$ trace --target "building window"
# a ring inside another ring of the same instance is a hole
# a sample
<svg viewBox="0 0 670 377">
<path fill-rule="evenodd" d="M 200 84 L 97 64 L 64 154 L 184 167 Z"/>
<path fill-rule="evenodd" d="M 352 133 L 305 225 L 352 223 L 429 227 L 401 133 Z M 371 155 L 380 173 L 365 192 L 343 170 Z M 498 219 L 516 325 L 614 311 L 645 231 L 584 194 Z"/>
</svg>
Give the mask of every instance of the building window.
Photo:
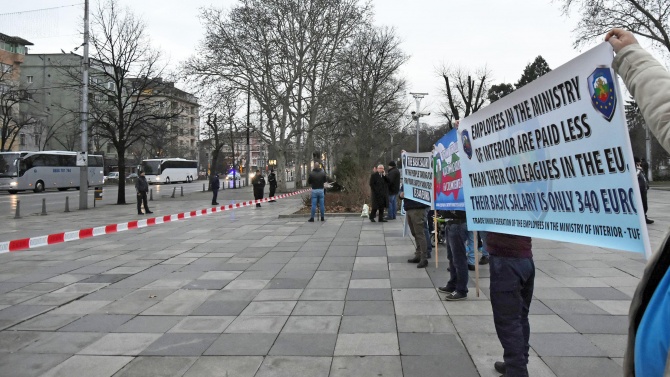
<svg viewBox="0 0 670 377">
<path fill-rule="evenodd" d="M 20 146 L 24 146 L 26 145 L 25 134 L 23 133 L 22 132 L 19 136 L 19 144 Z"/>
<path fill-rule="evenodd" d="M 13 66 L 8 64 L 2 63 L 0 63 L 0 72 L 3 73 L 10 73 L 12 70 Z"/>
<path fill-rule="evenodd" d="M 106 151 L 107 153 L 111 153 L 112 151 L 112 144 L 110 143 L 109 142 L 106 146 Z"/>
<path fill-rule="evenodd" d="M 171 104 L 171 109 L 176 110 L 178 107 L 178 103 L 176 101 L 172 101 Z"/>
<path fill-rule="evenodd" d="M 195 114 L 195 107 L 193 106 L 190 107 L 190 112 L 191 114 Z"/>
<path fill-rule="evenodd" d="M 195 129 L 191 129 L 190 132 L 190 136 L 195 136 Z"/>
<path fill-rule="evenodd" d="M 40 134 L 34 134 L 34 144 L 39 147 L 40 146 L 41 136 Z"/>
<path fill-rule="evenodd" d="M 27 83 L 32 84 L 30 83 L 34 83 L 33 82 L 34 77 L 32 76 L 28 76 L 26 77 L 27 79 Z"/>
</svg>

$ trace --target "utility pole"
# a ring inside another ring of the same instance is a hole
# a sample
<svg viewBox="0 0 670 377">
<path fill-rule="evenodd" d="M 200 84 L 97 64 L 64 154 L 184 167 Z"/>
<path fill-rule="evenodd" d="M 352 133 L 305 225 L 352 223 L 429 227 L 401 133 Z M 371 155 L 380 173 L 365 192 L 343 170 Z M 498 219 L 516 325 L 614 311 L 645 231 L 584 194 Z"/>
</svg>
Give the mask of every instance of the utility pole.
<svg viewBox="0 0 670 377">
<path fill-rule="evenodd" d="M 247 101 L 247 125 L 246 129 L 247 133 L 246 137 L 247 149 L 246 167 L 247 173 L 247 185 L 250 185 L 251 177 L 251 170 L 250 172 L 251 165 L 251 161 L 250 138 L 250 106 L 251 102 L 250 93 L 250 85 L 248 82 L 247 93 L 248 96 Z"/>
<path fill-rule="evenodd" d="M 85 0 L 84 33 L 84 43 L 83 70 L 82 103 L 81 126 L 81 149 L 84 159 L 83 166 L 79 162 L 80 167 L 79 198 L 79 210 L 88 209 L 88 160 L 87 156 L 88 150 L 88 101 L 89 79 L 89 0 Z"/>
<path fill-rule="evenodd" d="M 416 111 L 411 113 L 413 118 L 416 122 L 416 144 L 417 142 L 416 152 L 418 153 L 420 152 L 419 147 L 419 137 L 420 125 L 419 121 L 420 117 L 427 116 L 431 113 L 420 113 L 420 105 L 421 99 L 428 95 L 428 93 L 408 93 L 413 96 L 416 102 Z"/>
</svg>

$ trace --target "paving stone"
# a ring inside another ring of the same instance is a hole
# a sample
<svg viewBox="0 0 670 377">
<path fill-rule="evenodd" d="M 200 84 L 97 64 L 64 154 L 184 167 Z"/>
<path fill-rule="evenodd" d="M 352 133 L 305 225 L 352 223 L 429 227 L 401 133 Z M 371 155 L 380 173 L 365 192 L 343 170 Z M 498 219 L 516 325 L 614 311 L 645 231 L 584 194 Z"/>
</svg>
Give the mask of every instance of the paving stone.
<svg viewBox="0 0 670 377">
<path fill-rule="evenodd" d="M 352 272 L 351 279 L 389 279 L 390 275 L 388 270 L 373 271 L 369 270 L 358 270 Z"/>
<path fill-rule="evenodd" d="M 623 301 L 625 300 L 590 300 L 593 304 L 599 307 L 605 311 L 610 314 L 615 315 L 623 316 L 628 315 L 630 308 L 630 300 Z"/>
<path fill-rule="evenodd" d="M 538 355 L 544 358 L 552 356 L 568 356 L 573 357 L 586 356 L 599 357 L 606 356 L 604 352 L 591 343 L 587 337 L 581 334 L 538 334 L 531 331 L 530 343 L 532 348 L 536 351 Z"/>
<path fill-rule="evenodd" d="M 171 333 L 214 333 L 221 334 L 236 317 L 234 316 L 188 316 L 168 331 Z"/>
<path fill-rule="evenodd" d="M 19 322 L 36 316 L 50 310 L 54 308 L 53 306 L 33 305 L 14 305 L 1 310 L 0 311 L 0 320 L 11 320 Z"/>
<path fill-rule="evenodd" d="M 247 289 L 237 290 L 224 289 L 211 295 L 207 300 L 216 301 L 251 301 L 259 294 L 261 290 L 245 290 Z"/>
<path fill-rule="evenodd" d="M 394 301 L 418 301 L 435 300 L 439 300 L 440 298 L 434 288 L 403 288 L 401 289 L 393 289 L 392 292 Z"/>
<path fill-rule="evenodd" d="M 417 356 L 401 356 L 404 377 L 479 377 L 474 365 L 468 356 L 460 353 L 452 356 L 443 355 Z"/>
<path fill-rule="evenodd" d="M 454 327 L 458 333 L 490 333 L 495 334 L 496 332 L 492 315 L 451 315 L 450 317 Z M 536 329 L 531 325 L 531 332 Z"/>
<path fill-rule="evenodd" d="M 228 356 L 208 356 L 204 357 L 200 357 L 184 376 L 185 377 L 225 376 L 246 377 L 253 377 L 256 373 L 259 367 L 263 361 L 263 357 Z"/>
<path fill-rule="evenodd" d="M 293 301 L 298 300 L 303 292 L 303 289 L 263 289 L 254 299 L 254 301 L 268 301 L 291 300 Z"/>
<path fill-rule="evenodd" d="M 60 364 L 43 375 L 45 377 L 65 377 L 89 375 L 93 369 L 96 376 L 105 377 L 112 376 L 121 368 L 132 360 L 132 357 L 118 356 L 97 356 L 75 355 Z"/>
<path fill-rule="evenodd" d="M 78 354 L 91 355 L 108 355 L 131 356 L 138 355 L 148 346 L 162 336 L 159 334 L 133 333 L 111 333 L 104 336 L 95 342 L 78 352 Z"/>
<path fill-rule="evenodd" d="M 204 316 L 208 315 L 219 316 L 237 316 L 249 305 L 249 301 L 229 301 L 207 300 L 192 312 L 191 315 Z"/>
<path fill-rule="evenodd" d="M 200 334 L 178 333 L 168 333 L 163 335 L 145 349 L 140 355 L 147 356 L 153 355 L 160 356 L 200 356 L 218 337 L 218 335 L 212 334 Z"/>
<path fill-rule="evenodd" d="M 344 288 L 348 288 L 351 274 L 351 272 L 347 271 L 317 271 L 314 276 L 309 283 L 306 288 L 311 289 L 321 289 Z"/>
<path fill-rule="evenodd" d="M 380 376 L 389 377 L 403 377 L 401 362 L 399 356 L 368 356 L 363 358 L 359 357 L 343 356 L 333 357 L 330 373 L 330 377 L 347 377 L 351 376 L 362 377 L 376 377 Z"/>
<path fill-rule="evenodd" d="M 244 272 L 242 271 L 209 271 L 199 277 L 198 276 L 198 280 L 220 280 L 231 281 L 235 279 Z"/>
<path fill-rule="evenodd" d="M 397 332 L 418 333 L 455 333 L 454 325 L 452 323 L 449 317 L 445 316 L 411 315 L 397 315 L 396 318 Z"/>
<path fill-rule="evenodd" d="M 140 332 L 145 333 L 165 333 L 181 321 L 185 317 L 177 316 L 137 316 L 116 329 L 115 332 L 124 333 L 136 333 Z"/>
<path fill-rule="evenodd" d="M 588 339 L 595 345 L 600 349 L 604 351 L 607 356 L 611 358 L 620 358 L 624 357 L 627 341 L 627 335 L 605 334 L 585 334 L 586 338 Z"/>
<path fill-rule="evenodd" d="M 622 368 L 614 361 L 607 358 L 597 357 L 543 357 L 543 361 L 548 365 L 557 376 L 564 377 L 581 377 L 585 376 L 594 377 L 604 377 L 617 376 L 622 374 Z"/>
<path fill-rule="evenodd" d="M 263 362 L 255 377 L 290 377 L 299 376 L 322 377 L 327 377 L 329 373 L 332 357 L 313 357 L 291 356 L 268 356 Z"/>
<path fill-rule="evenodd" d="M 262 280 L 235 280 L 228 284 L 224 289 L 226 290 L 231 289 L 235 290 L 242 289 L 248 289 L 259 290 L 264 288 L 271 280 Z"/>
<path fill-rule="evenodd" d="M 191 366 L 199 359 L 195 357 L 172 357 L 152 356 L 146 357 L 137 357 L 132 361 L 121 369 L 114 377 L 145 377 L 149 376 L 154 377 L 182 377 Z"/>
<path fill-rule="evenodd" d="M 398 340 L 397 334 L 377 333 L 372 333 L 368 334 L 338 334 L 334 355 L 339 356 L 350 356 L 357 355 L 361 356 L 376 355 L 399 355 Z"/>
<path fill-rule="evenodd" d="M 628 316 L 622 315 L 618 316 L 604 315 L 574 315 L 562 315 L 562 318 L 569 324 L 579 332 L 583 334 L 628 334 Z"/>
<path fill-rule="evenodd" d="M 244 316 L 275 315 L 290 315 L 297 302 L 298 301 L 262 301 L 260 302 L 251 302 L 244 310 L 240 315 Z"/>
<path fill-rule="evenodd" d="M 289 317 L 285 316 L 239 316 L 228 327 L 225 331 L 227 333 L 279 333 Z"/>
<path fill-rule="evenodd" d="M 581 314 L 608 314 L 604 310 L 591 302 L 586 300 L 545 300 L 540 301 L 555 313 L 560 315 Z M 531 307 L 532 309 L 534 303 L 539 300 L 533 300 Z"/>
<path fill-rule="evenodd" d="M 444 306 L 440 301 L 394 301 L 395 309 L 395 313 L 398 315 L 446 315 L 447 311 Z M 457 305 L 463 302 L 456 302 Z"/>
<path fill-rule="evenodd" d="M 279 356 L 332 356 L 334 352 L 337 337 L 337 333 L 325 333 L 311 334 L 305 333 L 295 334 L 282 332 L 278 337 L 268 355 Z"/>
<path fill-rule="evenodd" d="M 391 315 L 395 314 L 394 312 L 393 301 L 346 301 L 344 311 L 344 315 Z"/>
<path fill-rule="evenodd" d="M 321 300 L 344 300 L 347 293 L 347 288 L 343 289 L 305 289 L 299 300 L 323 301 Z"/>
<path fill-rule="evenodd" d="M 12 353 L 17 351 L 36 342 L 47 338 L 51 336 L 51 333 L 45 332 L 21 331 L 2 331 L 0 334 L 0 353 Z"/>
<path fill-rule="evenodd" d="M 391 288 L 434 288 L 434 286 L 431 280 L 427 278 L 391 278 L 390 280 L 391 284 Z"/>
<path fill-rule="evenodd" d="M 197 290 L 219 290 L 225 287 L 231 280 L 194 280 L 180 288 L 190 290 L 188 289 Z"/>
<path fill-rule="evenodd" d="M 266 289 L 274 290 L 297 289 L 303 289 L 308 286 L 310 280 L 306 279 L 298 279 L 280 278 L 276 278 L 271 280 L 266 286 Z"/>
<path fill-rule="evenodd" d="M 303 315 L 301 316 L 315 315 L 317 316 L 322 315 L 326 316 L 331 315 L 342 315 L 344 308 L 344 301 L 298 301 L 291 315 Z"/>
<path fill-rule="evenodd" d="M 204 353 L 206 355 L 228 355 L 249 356 L 258 355 L 263 356 L 267 355 L 269 351 L 275 342 L 278 334 L 260 333 L 225 333 L 220 335 Z"/>
<path fill-rule="evenodd" d="M 29 320 L 12 327 L 12 330 L 51 331 L 54 331 L 80 318 L 82 315 L 59 315 L 49 312 L 40 315 Z"/>
<path fill-rule="evenodd" d="M 122 289 L 108 288 L 104 288 L 97 291 L 87 295 L 79 299 L 81 301 L 114 301 L 122 298 L 135 291 L 130 288 Z"/>
<path fill-rule="evenodd" d="M 339 333 L 345 334 L 346 333 L 350 334 L 365 333 L 396 333 L 397 330 L 395 317 L 391 315 L 372 315 L 350 316 L 346 315 L 342 317 Z"/>
<path fill-rule="evenodd" d="M 105 283 L 110 284 L 118 282 L 132 275 L 130 274 L 98 274 L 85 279 L 80 281 L 80 283 Z"/>
<path fill-rule="evenodd" d="M 467 353 L 465 348 L 459 339 L 457 335 L 453 334 L 423 333 L 398 333 L 398 335 L 401 355 L 415 355 L 419 356 L 428 355 L 447 355 L 457 353 L 457 350 L 462 352 L 465 356 Z"/>
<path fill-rule="evenodd" d="M 589 300 L 623 300 L 630 301 L 630 297 L 629 297 L 618 290 L 614 288 L 608 287 L 576 287 L 572 288 L 569 288 L 581 296 Z"/>
<path fill-rule="evenodd" d="M 99 314 L 89 314 L 79 319 L 60 329 L 59 331 L 74 332 L 110 332 L 114 331 L 123 324 L 134 317 L 131 315 L 119 315 L 111 314 L 113 315 Z"/>
<path fill-rule="evenodd" d="M 89 332 L 87 333 L 52 333 L 47 337 L 41 339 L 29 345 L 22 350 L 29 353 L 54 354 L 66 354 L 71 355 L 77 353 L 87 346 L 101 338 L 105 334 Z"/>
<path fill-rule="evenodd" d="M 28 357 L 24 354 L 16 353 L 18 354 L 0 354 L 0 370 L 4 376 L 19 377 L 36 377 L 41 376 L 50 369 L 56 366 L 71 357 L 71 355 L 63 354 L 35 354 Z"/>
<path fill-rule="evenodd" d="M 108 305 L 112 301 L 82 301 L 78 300 L 51 311 L 55 315 L 79 315 L 81 316 L 95 312 L 102 307 Z"/>
<path fill-rule="evenodd" d="M 292 333 L 315 334 L 337 334 L 340 323 L 340 316 L 300 316 L 294 315 L 289 317 L 281 332 L 284 333 Z"/>
</svg>

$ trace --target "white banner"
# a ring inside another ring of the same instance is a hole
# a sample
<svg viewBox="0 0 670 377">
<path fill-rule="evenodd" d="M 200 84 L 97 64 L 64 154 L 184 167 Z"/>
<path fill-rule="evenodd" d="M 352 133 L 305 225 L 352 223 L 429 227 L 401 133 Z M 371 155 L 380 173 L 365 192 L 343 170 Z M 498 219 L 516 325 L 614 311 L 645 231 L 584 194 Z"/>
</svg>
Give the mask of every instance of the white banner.
<svg viewBox="0 0 670 377">
<path fill-rule="evenodd" d="M 414 153 L 404 152 L 402 155 L 402 181 L 404 188 L 404 197 L 430 206 L 432 208 L 434 208 L 434 188 L 433 157 L 431 152 L 423 153 Z"/>
</svg>

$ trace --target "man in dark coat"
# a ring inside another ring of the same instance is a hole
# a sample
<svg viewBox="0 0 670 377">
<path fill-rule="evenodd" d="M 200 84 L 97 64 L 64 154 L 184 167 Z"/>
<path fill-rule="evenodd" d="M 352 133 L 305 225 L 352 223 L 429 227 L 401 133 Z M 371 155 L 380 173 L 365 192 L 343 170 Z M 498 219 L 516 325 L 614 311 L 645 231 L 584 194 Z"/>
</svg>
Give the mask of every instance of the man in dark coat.
<svg viewBox="0 0 670 377">
<path fill-rule="evenodd" d="M 389 181 L 389 208 L 388 212 L 387 219 L 391 220 L 396 219 L 397 207 L 397 196 L 399 192 L 400 188 L 400 173 L 396 166 L 395 161 L 390 161 L 388 165 L 389 165 L 389 169 L 387 174 Z"/>
<path fill-rule="evenodd" d="M 260 170 L 257 170 L 252 182 L 254 194 L 254 198 L 257 199 L 262 199 L 264 194 L 264 188 L 266 184 L 265 179 L 261 173 Z M 261 204 L 257 202 L 256 207 L 261 207 Z"/>
<path fill-rule="evenodd" d="M 135 186 L 137 194 L 137 207 L 138 215 L 143 215 L 142 210 L 142 204 L 144 205 L 145 213 L 149 214 L 154 213 L 149 210 L 148 206 L 147 197 L 147 193 L 149 189 L 148 183 L 146 179 L 144 171 L 140 171 L 139 176 L 136 182 L 135 181 Z"/>
<path fill-rule="evenodd" d="M 375 222 L 375 216 L 378 211 L 378 222 L 388 222 L 384 218 L 383 214 L 388 202 L 389 196 L 389 180 L 384 171 L 384 165 L 381 164 L 377 166 L 377 171 L 373 173 L 370 179 L 370 183 L 372 200 L 372 210 L 369 217 L 370 221 Z"/>
<path fill-rule="evenodd" d="M 275 196 L 275 192 L 277 187 L 277 182 L 276 175 L 273 169 L 271 169 L 268 178 L 269 185 L 270 189 L 269 194 L 269 198 L 271 198 Z M 268 202 L 276 202 L 276 200 L 271 200 Z"/>
<path fill-rule="evenodd" d="M 217 172 L 211 179 L 210 181 L 210 185 L 212 192 L 212 205 L 216 205 L 220 204 L 217 201 L 218 192 L 220 188 L 220 184 L 219 175 Z"/>
</svg>

